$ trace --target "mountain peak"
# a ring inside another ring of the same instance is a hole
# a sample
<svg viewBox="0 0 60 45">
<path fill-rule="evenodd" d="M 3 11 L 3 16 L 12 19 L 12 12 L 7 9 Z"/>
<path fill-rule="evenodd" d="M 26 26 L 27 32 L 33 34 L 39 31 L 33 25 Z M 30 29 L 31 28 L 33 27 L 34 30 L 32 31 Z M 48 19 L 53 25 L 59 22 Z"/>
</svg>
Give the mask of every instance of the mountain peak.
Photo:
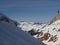
<svg viewBox="0 0 60 45">
<path fill-rule="evenodd" d="M 60 12 L 59 9 L 56 17 L 56 20 L 60 19 Z"/>
<path fill-rule="evenodd" d="M 50 22 L 50 24 L 51 24 L 57 20 L 60 20 L 60 9 L 59 11 L 58 9 L 57 14 Z"/>
<path fill-rule="evenodd" d="M 58 10 L 58 15 L 60 12 L 60 10 Z"/>
</svg>

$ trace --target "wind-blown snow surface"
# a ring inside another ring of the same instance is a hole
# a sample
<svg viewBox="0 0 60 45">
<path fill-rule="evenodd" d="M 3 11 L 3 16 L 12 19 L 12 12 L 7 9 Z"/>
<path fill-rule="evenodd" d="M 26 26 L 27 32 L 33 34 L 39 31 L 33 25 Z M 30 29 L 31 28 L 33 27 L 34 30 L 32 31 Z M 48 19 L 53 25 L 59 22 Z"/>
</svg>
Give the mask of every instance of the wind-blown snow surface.
<svg viewBox="0 0 60 45">
<path fill-rule="evenodd" d="M 44 42 L 45 44 L 47 44 L 47 45 L 60 45 L 60 20 L 56 20 L 56 21 L 49 25 L 49 24 L 42 24 L 43 25 L 31 24 L 26 22 L 22 22 L 22 23 L 20 23 L 20 26 L 17 26 L 23 29 L 22 30 L 27 31 L 31 30 L 31 29 L 34 29 L 36 31 L 38 30 L 38 32 L 42 32 L 43 34 L 42 36 L 41 35 L 37 37 L 37 35 L 33 36 L 38 39 L 38 38 L 41 38 L 42 39 L 41 37 L 43 37 L 43 41 L 42 42 Z M 46 34 L 49 36 L 46 40 L 46 41 L 44 36 Z M 48 35 L 48 34 L 50 34 Z M 49 36 L 50 35 L 50 36 Z"/>
<path fill-rule="evenodd" d="M 21 30 L 13 24 L 8 23 L 4 22 L 0 22 L 0 45 L 46 45 L 44 43 L 40 42 L 32 37 Z"/>
</svg>

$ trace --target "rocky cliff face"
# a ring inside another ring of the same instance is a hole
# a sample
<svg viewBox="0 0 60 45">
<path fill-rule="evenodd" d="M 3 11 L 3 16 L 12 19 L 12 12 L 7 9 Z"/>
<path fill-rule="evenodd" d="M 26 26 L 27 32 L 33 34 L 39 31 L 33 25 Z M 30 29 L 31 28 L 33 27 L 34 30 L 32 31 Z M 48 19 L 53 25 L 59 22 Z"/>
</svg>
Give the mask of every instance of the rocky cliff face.
<svg viewBox="0 0 60 45">
<path fill-rule="evenodd" d="M 51 20 L 49 24 L 51 24 L 57 20 L 59 20 L 60 18 L 60 11 L 58 9 L 57 15 Z"/>
</svg>

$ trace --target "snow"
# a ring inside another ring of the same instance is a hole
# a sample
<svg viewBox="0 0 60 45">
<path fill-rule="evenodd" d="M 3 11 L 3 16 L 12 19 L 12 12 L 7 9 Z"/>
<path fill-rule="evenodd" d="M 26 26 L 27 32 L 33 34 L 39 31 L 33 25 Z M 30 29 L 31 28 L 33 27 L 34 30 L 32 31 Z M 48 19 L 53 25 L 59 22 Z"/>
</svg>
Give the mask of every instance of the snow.
<svg viewBox="0 0 60 45">
<path fill-rule="evenodd" d="M 44 43 L 40 42 L 34 38 L 23 31 L 17 27 L 13 24 L 2 22 L 0 22 L 0 45 L 46 45 Z"/>
<path fill-rule="evenodd" d="M 60 31 L 58 31 L 60 28 L 60 20 L 58 20 L 56 21 L 50 25 L 46 25 L 46 27 L 41 30 L 45 30 L 43 32 L 45 33 L 49 31 L 50 34 L 54 36 L 57 35 L 58 38 L 56 42 L 52 42 L 44 41 L 43 42 L 48 45 L 60 45 Z M 55 29 L 54 30 L 54 28 L 55 28 Z"/>
<path fill-rule="evenodd" d="M 20 22 L 20 25 L 17 26 L 22 29 L 24 31 L 29 31 L 33 29 L 36 31 L 40 29 L 42 28 L 40 27 L 42 27 L 46 24 L 41 25 L 43 24 L 40 25 L 32 23 L 24 22 Z"/>
<path fill-rule="evenodd" d="M 34 29 L 35 31 L 39 30 L 39 32 L 42 31 L 44 34 L 47 33 L 47 32 L 50 33 L 52 36 L 55 36 L 56 35 L 57 38 L 57 41 L 56 42 L 50 41 L 49 43 L 48 41 L 51 37 L 50 36 L 48 40 L 41 41 L 44 43 L 48 45 L 60 45 L 60 20 L 57 20 L 51 24 L 49 25 L 48 24 L 37 25 L 37 24 L 35 24 L 33 25 L 33 24 L 30 24 L 29 23 L 27 24 L 27 22 L 24 23 L 24 22 L 22 22 L 24 25 L 22 25 L 21 22 L 20 25 L 18 27 L 22 28 L 23 31 L 28 31 L 32 29 Z M 35 37 L 37 39 L 37 35 L 32 36 Z M 25 24 L 26 23 L 26 24 Z M 44 27 L 44 28 L 43 28 Z M 59 30 L 59 31 L 58 30 Z M 41 36 L 40 37 L 41 37 Z"/>
<path fill-rule="evenodd" d="M 53 23 L 54 24 L 60 25 L 60 20 L 58 20 Z"/>
</svg>

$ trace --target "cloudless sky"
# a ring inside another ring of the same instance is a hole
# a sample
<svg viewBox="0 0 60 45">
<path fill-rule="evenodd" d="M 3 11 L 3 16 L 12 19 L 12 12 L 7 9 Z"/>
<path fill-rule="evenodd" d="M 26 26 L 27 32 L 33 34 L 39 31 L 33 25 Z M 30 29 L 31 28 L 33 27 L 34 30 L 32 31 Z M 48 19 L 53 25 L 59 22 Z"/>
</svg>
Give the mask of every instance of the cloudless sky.
<svg viewBox="0 0 60 45">
<path fill-rule="evenodd" d="M 6 15 L 14 20 L 17 20 L 18 22 L 21 21 L 34 22 L 40 22 L 41 24 L 41 22 L 45 23 L 50 21 L 57 13 L 57 12 L 60 8 L 60 0 L 0 0 L 0 12 L 4 13 Z"/>
</svg>

